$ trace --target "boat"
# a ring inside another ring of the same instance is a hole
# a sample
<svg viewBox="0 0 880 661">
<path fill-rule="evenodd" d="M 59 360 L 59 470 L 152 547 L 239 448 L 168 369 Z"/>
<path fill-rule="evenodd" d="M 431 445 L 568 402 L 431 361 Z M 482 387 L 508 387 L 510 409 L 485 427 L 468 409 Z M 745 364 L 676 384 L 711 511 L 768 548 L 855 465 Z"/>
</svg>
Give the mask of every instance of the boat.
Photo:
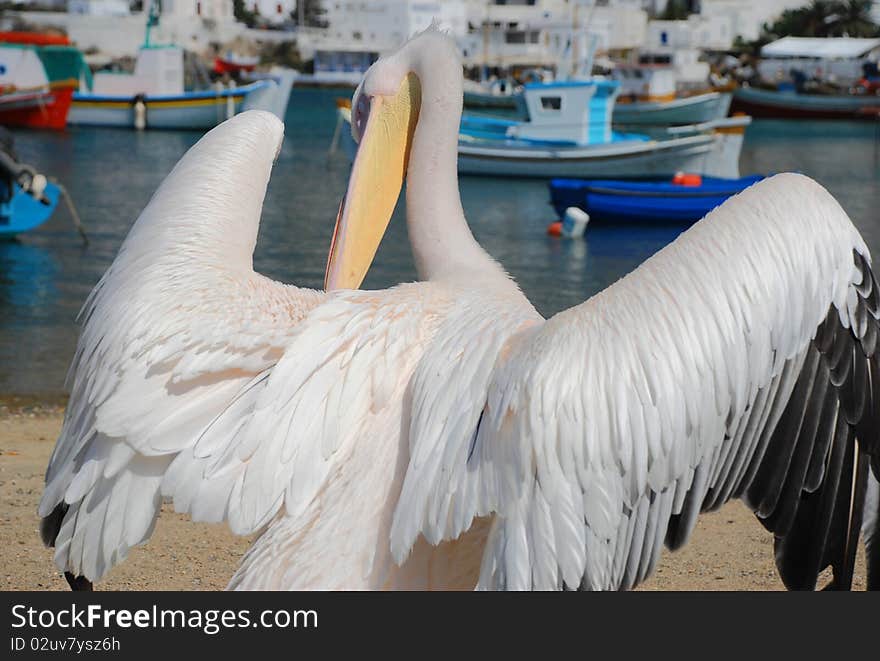
<svg viewBox="0 0 880 661">
<path fill-rule="evenodd" d="M 260 59 L 258 56 L 249 56 L 241 55 L 228 49 L 224 54 L 215 58 L 212 69 L 214 73 L 221 74 L 239 74 L 243 72 L 253 72 L 259 63 Z"/>
<path fill-rule="evenodd" d="M 685 125 L 705 122 L 726 117 L 731 105 L 732 97 L 731 93 L 713 92 L 705 92 L 697 94 L 658 101 L 629 101 L 624 97 L 619 98 L 613 112 L 613 123 L 620 126 L 663 125 Z"/>
<path fill-rule="evenodd" d="M 61 195 L 60 187 L 39 173 L 32 167 L 19 161 L 15 152 L 13 135 L 5 127 L 0 127 L 0 239 L 8 239 L 37 227 L 49 219 L 57 206 Z"/>
<path fill-rule="evenodd" d="M 66 126 L 73 95 L 83 77 L 89 78 L 88 69 L 79 50 L 72 46 L 66 37 L 38 33 L 16 32 L 0 32 L 0 125 L 18 127 L 61 130 Z"/>
<path fill-rule="evenodd" d="M 39 227 L 51 217 L 57 206 L 61 195 L 60 190 L 54 182 L 47 182 L 41 198 L 37 199 L 18 184 L 14 184 L 12 196 L 6 201 L 0 202 L 0 239 L 8 239 Z"/>
<path fill-rule="evenodd" d="M 465 79 L 464 83 L 463 102 L 465 108 L 485 110 L 493 110 L 516 111 L 518 107 L 518 99 L 519 93 L 515 84 L 511 80 L 501 79 L 493 81 L 478 82 Z"/>
<path fill-rule="evenodd" d="M 614 109 L 613 124 L 621 126 L 661 125 L 683 125 L 700 123 L 725 118 L 728 114 L 733 96 L 728 92 L 710 90 L 693 93 L 677 93 L 676 71 L 672 66 L 642 64 L 629 66 L 619 64 L 612 72 L 613 79 L 621 84 L 621 90 Z"/>
<path fill-rule="evenodd" d="M 595 178 L 672 177 L 676 172 L 683 171 L 728 178 L 739 178 L 738 161 L 745 129 L 752 119 L 746 115 L 679 127 L 652 127 L 652 134 L 622 133 L 611 129 L 611 115 L 618 88 L 613 82 L 593 80 L 525 85 L 523 95 L 530 119 L 525 121 L 463 115 L 458 146 L 459 173 L 492 176 L 543 178 L 566 177 Z M 338 130 L 337 134 L 350 158 L 354 158 L 356 146 L 348 130 Z M 341 123 L 350 123 L 350 107 L 338 108 Z"/>
<path fill-rule="evenodd" d="M 237 86 L 232 81 L 227 85 L 219 83 L 211 90 L 184 91 L 183 50 L 176 46 L 157 46 L 145 45 L 138 52 L 134 74 L 97 72 L 93 76 L 93 83 L 90 90 L 75 92 L 68 122 L 74 125 L 82 125 L 163 129 L 190 129 L 207 130 L 236 114 L 251 109 L 276 110 L 276 98 L 289 96 L 290 88 L 282 89 L 278 81 L 268 78 Z"/>
<path fill-rule="evenodd" d="M 876 94 L 808 94 L 797 92 L 794 88 L 778 90 L 744 86 L 734 92 L 732 110 L 748 113 L 754 117 L 765 118 L 830 119 L 876 119 L 880 113 L 880 97 Z"/>
<path fill-rule="evenodd" d="M 567 210 L 571 207 L 579 208 L 587 213 L 591 222 L 660 222 L 690 224 L 699 220 L 730 197 L 763 179 L 762 174 L 731 179 L 680 173 L 671 179 L 643 181 L 597 180 L 556 178 L 549 182 L 551 203 L 560 218 L 564 218 Z"/>
<path fill-rule="evenodd" d="M 176 45 L 160 45 L 151 43 L 151 28 L 158 24 L 160 9 L 156 0 L 150 3 L 144 42 L 138 51 L 134 73 L 96 72 L 88 89 L 76 92 L 73 96 L 69 124 L 146 129 L 182 129 L 207 130 L 243 111 L 257 109 L 273 112 L 283 121 L 293 77 L 278 78 L 268 77 L 239 86 L 233 80 L 225 84 L 218 81 L 212 89 L 184 90 L 184 50 Z"/>
</svg>

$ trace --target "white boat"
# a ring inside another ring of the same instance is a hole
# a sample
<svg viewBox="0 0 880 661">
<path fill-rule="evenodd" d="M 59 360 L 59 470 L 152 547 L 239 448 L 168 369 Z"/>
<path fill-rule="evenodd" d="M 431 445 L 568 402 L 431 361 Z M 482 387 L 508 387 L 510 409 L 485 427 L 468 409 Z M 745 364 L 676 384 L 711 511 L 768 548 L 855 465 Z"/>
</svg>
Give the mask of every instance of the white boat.
<svg viewBox="0 0 880 661">
<path fill-rule="evenodd" d="M 618 65 L 612 72 L 613 79 L 621 85 L 621 91 L 614 110 L 613 123 L 620 126 L 675 125 L 685 125 L 705 122 L 726 117 L 729 111 L 732 97 L 728 92 L 710 91 L 685 95 L 677 94 L 677 82 L 675 69 L 667 65 Z"/>
<path fill-rule="evenodd" d="M 282 120 L 293 81 L 293 77 L 277 78 L 270 77 L 240 86 L 219 84 L 211 90 L 184 91 L 183 50 L 175 46 L 144 46 L 139 50 L 134 74 L 99 72 L 94 74 L 91 89 L 74 93 L 68 120 L 68 124 L 159 129 L 209 129 L 236 114 L 251 109 L 261 109 L 275 112 Z"/>
<path fill-rule="evenodd" d="M 731 179 L 740 177 L 738 162 L 745 128 L 750 122 L 749 117 L 735 117 L 687 127 L 691 133 L 674 135 L 664 139 L 622 139 L 603 144 L 546 146 L 519 144 L 512 141 L 498 144 L 459 141 L 459 172 L 466 174 L 544 178 L 566 177 L 577 178 L 640 178 L 672 176 L 681 171 Z"/>
<path fill-rule="evenodd" d="M 658 101 L 645 101 L 627 102 L 625 97 L 619 98 L 613 112 L 613 122 L 618 125 L 625 126 L 660 125 L 674 126 L 700 123 L 722 118 L 727 116 L 731 104 L 732 94 L 724 92 L 708 92 L 690 96 Z"/>
<path fill-rule="evenodd" d="M 517 87 L 512 81 L 503 79 L 492 81 L 479 82 L 465 79 L 464 84 L 464 108 L 517 110 L 517 98 L 519 94 Z"/>
<path fill-rule="evenodd" d="M 563 177 L 582 178 L 635 178 L 669 176 L 681 171 L 726 178 L 739 178 L 738 162 L 745 130 L 752 119 L 746 115 L 679 127 L 654 127 L 649 135 L 615 132 L 611 126 L 611 116 L 618 86 L 605 80 L 526 85 L 522 94 L 531 120 L 517 121 L 485 117 L 463 116 L 458 145 L 459 172 L 465 174 L 543 178 Z M 348 130 L 340 130 L 340 134 L 350 158 L 354 157 L 356 146 Z M 341 122 L 350 122 L 350 109 L 343 107 L 339 109 Z"/>
</svg>

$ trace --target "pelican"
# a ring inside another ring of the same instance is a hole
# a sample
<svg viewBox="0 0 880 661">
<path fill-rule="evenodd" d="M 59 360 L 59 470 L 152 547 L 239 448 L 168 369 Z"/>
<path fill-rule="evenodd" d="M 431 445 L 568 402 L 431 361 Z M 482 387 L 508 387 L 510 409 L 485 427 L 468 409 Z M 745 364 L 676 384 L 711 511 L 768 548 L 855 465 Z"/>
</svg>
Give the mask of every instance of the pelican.
<svg viewBox="0 0 880 661">
<path fill-rule="evenodd" d="M 252 261 L 263 197 L 283 128 L 270 114 L 243 113 L 210 132 L 187 153 L 156 192 L 88 301 L 73 365 L 71 400 L 50 464 L 40 510 L 43 536 L 72 585 L 91 585 L 151 534 L 163 498 L 197 521 L 225 522 L 238 534 L 260 533 L 230 582 L 233 589 L 381 588 L 632 589 L 651 573 L 664 545 L 675 550 L 688 540 L 699 514 L 740 497 L 774 536 L 777 567 L 787 588 L 815 588 L 820 571 L 833 567 L 833 587 L 848 589 L 863 519 L 873 585 L 880 567 L 875 529 L 880 450 L 878 435 L 880 296 L 866 245 L 838 203 L 819 185 L 802 175 L 776 175 L 733 198 L 623 279 L 581 304 L 544 320 L 501 266 L 476 243 L 464 217 L 457 182 L 457 134 L 462 105 L 462 69 L 452 41 L 432 28 L 371 66 L 354 96 L 352 130 L 360 145 L 337 221 L 322 293 L 273 282 L 254 272 Z M 359 291 L 405 181 L 407 228 L 420 281 L 378 291 Z"/>
</svg>

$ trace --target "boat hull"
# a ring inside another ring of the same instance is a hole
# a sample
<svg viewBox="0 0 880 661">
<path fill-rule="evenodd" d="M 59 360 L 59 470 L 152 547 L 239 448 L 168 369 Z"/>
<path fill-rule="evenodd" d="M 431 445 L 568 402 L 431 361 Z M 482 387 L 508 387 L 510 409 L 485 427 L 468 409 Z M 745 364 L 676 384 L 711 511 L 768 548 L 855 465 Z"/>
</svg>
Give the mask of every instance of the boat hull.
<svg viewBox="0 0 880 661">
<path fill-rule="evenodd" d="M 710 133 L 659 141 L 634 141 L 582 148 L 573 147 L 548 150 L 477 146 L 465 144 L 459 144 L 459 172 L 463 174 L 495 176 L 541 178 L 567 177 L 586 178 L 619 178 L 671 176 L 680 170 L 702 174 L 714 174 L 717 166 L 715 159 L 719 137 Z M 722 174 L 738 177 L 738 172 L 730 170 Z"/>
<path fill-rule="evenodd" d="M 588 213 L 591 221 L 621 223 L 649 223 L 654 222 L 691 224 L 699 220 L 730 197 L 761 180 L 763 176 L 752 176 L 734 180 L 705 177 L 699 186 L 687 186 L 677 185 L 668 180 L 650 182 L 556 179 L 550 182 L 551 202 L 558 216 L 563 217 L 567 208 L 574 206 Z"/>
<path fill-rule="evenodd" d="M 726 117 L 730 107 L 731 95 L 727 93 L 712 92 L 698 95 L 659 102 L 640 102 L 626 103 L 619 100 L 614 108 L 612 121 L 616 124 L 637 126 L 646 125 L 677 125 L 696 124 Z"/>
<path fill-rule="evenodd" d="M 0 125 L 5 126 L 60 130 L 64 129 L 67 123 L 73 95 L 73 87 L 62 87 L 38 92 L 14 93 L 0 95 Z"/>
<path fill-rule="evenodd" d="M 57 206 L 60 195 L 60 189 L 54 184 L 49 181 L 44 192 L 44 197 L 50 202 L 46 205 L 36 200 L 30 195 L 26 193 L 16 183 L 14 192 L 10 201 L 0 207 L 0 239 L 8 239 L 20 234 L 37 228 L 49 219 Z"/>
<path fill-rule="evenodd" d="M 498 95 L 487 93 L 469 91 L 465 91 L 463 97 L 463 103 L 465 108 L 488 109 L 515 110 L 518 108 L 516 95 Z"/>
<path fill-rule="evenodd" d="M 145 108 L 145 129 L 175 129 L 208 130 L 241 111 L 264 106 L 264 97 L 278 89 L 274 81 L 260 81 L 245 86 L 213 92 L 188 93 L 177 96 L 151 97 L 133 97 L 101 96 L 84 93 L 74 94 L 71 110 L 68 120 L 69 124 L 115 127 L 135 127 L 137 101 L 142 101 Z"/>
<path fill-rule="evenodd" d="M 814 95 L 749 88 L 739 88 L 734 94 L 732 108 L 733 112 L 744 112 L 758 118 L 831 119 L 875 119 L 880 113 L 880 97 L 831 95 Z"/>
<path fill-rule="evenodd" d="M 585 145 L 493 139 L 479 139 L 461 134 L 458 145 L 458 170 L 460 174 L 531 178 L 625 178 L 672 177 L 676 172 L 684 171 L 724 178 L 739 178 L 739 158 L 746 126 L 751 122 L 749 117 L 716 120 L 705 124 L 665 129 L 666 137 L 662 139 L 624 139 Z M 349 158 L 353 161 L 357 148 L 349 130 L 342 130 L 343 126 L 350 126 L 350 109 L 342 107 L 337 109 L 340 125 L 336 134 Z"/>
</svg>

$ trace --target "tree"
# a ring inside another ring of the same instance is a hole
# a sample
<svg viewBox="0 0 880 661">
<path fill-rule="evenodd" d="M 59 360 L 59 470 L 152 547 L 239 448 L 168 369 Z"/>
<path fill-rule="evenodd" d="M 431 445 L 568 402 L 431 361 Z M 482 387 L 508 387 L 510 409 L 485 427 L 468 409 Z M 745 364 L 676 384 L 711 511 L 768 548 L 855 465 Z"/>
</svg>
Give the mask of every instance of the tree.
<svg viewBox="0 0 880 661">
<path fill-rule="evenodd" d="M 689 4 L 686 0 L 669 0 L 667 3 L 665 8 L 661 15 L 661 20 L 681 20 L 686 19 L 690 13 Z"/>
<path fill-rule="evenodd" d="M 297 9 L 291 14 L 298 26 L 301 15 L 303 21 L 301 27 L 312 27 L 325 28 L 329 25 L 324 18 L 325 10 L 323 6 L 323 0 L 297 0 Z"/>
<path fill-rule="evenodd" d="M 878 27 L 872 20 L 871 12 L 873 4 L 872 0 L 846 0 L 848 1 L 837 3 L 841 6 L 836 10 L 838 18 L 834 25 L 835 31 L 839 36 L 846 35 L 852 37 L 872 37 L 878 35 Z"/>
<path fill-rule="evenodd" d="M 770 40 L 785 36 L 820 37 L 835 37 L 847 35 L 853 37 L 870 37 L 880 34 L 880 30 L 871 17 L 872 0 L 813 0 L 808 6 L 784 11 L 774 23 L 764 26 L 762 37 Z"/>
<path fill-rule="evenodd" d="M 257 17 L 256 13 L 251 11 L 246 8 L 244 0 L 233 0 L 233 11 L 235 19 L 250 28 L 254 27 L 256 23 Z"/>
</svg>

